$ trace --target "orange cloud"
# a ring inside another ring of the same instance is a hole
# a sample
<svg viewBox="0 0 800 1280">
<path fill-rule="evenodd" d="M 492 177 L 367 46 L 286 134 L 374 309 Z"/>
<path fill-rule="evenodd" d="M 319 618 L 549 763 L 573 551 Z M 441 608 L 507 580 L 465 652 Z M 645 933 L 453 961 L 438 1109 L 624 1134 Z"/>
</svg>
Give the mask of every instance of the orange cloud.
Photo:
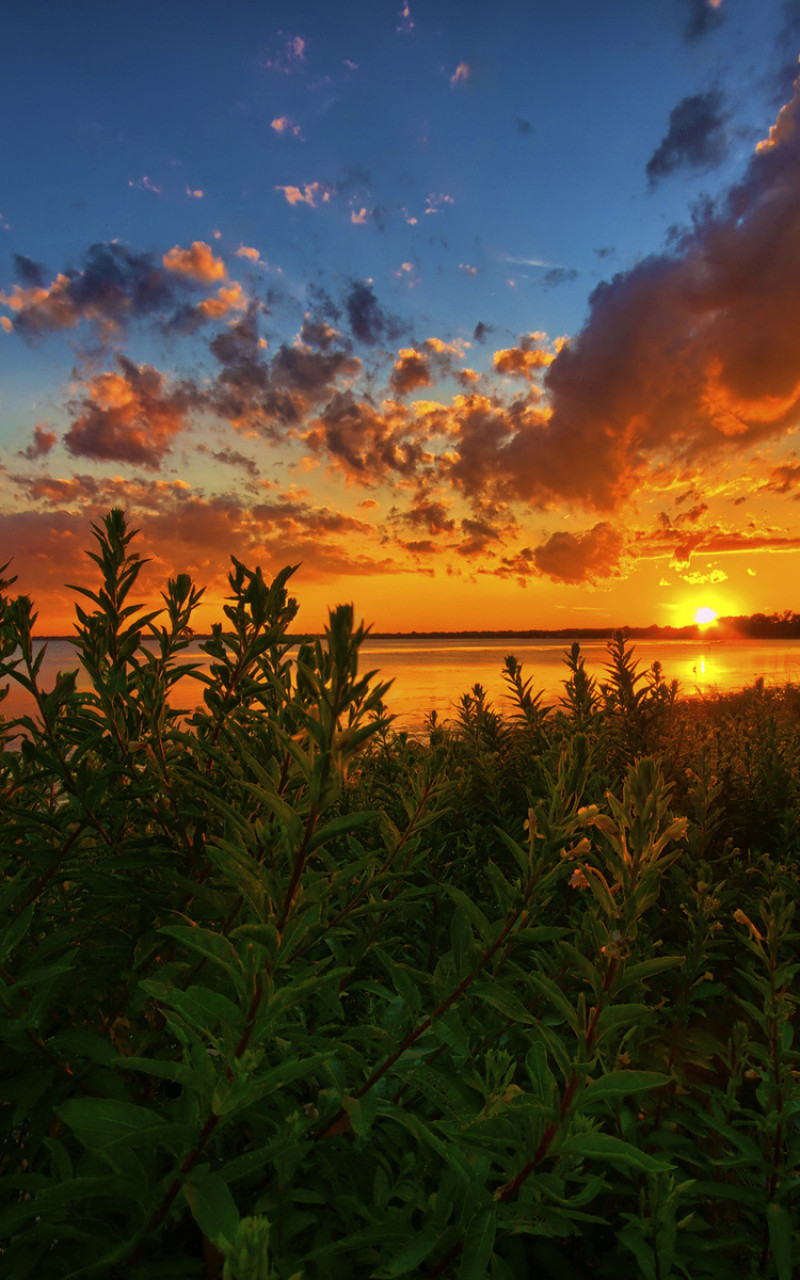
<svg viewBox="0 0 800 1280">
<path fill-rule="evenodd" d="M 197 304 L 196 310 L 205 317 L 209 319 L 221 319 L 233 310 L 244 310 L 248 304 L 248 300 L 240 284 L 234 281 L 229 287 L 222 286 L 218 291 L 216 297 L 206 299 Z"/>
<path fill-rule="evenodd" d="M 156 469 L 171 446 L 174 436 L 186 427 L 188 411 L 196 404 L 196 393 L 186 385 L 169 386 L 162 374 L 149 365 L 138 366 L 124 356 L 118 356 L 117 361 L 119 371 L 97 374 L 85 383 L 83 392 L 71 406 L 76 415 L 63 441 L 72 455 L 132 463 Z"/>
<path fill-rule="evenodd" d="M 209 284 L 226 278 L 226 269 L 222 259 L 215 257 L 208 243 L 195 240 L 187 250 L 177 245 L 163 255 L 163 266 L 169 270 L 200 283 Z"/>
<path fill-rule="evenodd" d="M 542 349 L 539 344 L 546 335 L 537 332 L 521 336 L 517 347 L 495 351 L 493 358 L 494 366 L 497 372 L 506 375 L 519 376 L 531 381 L 536 373 L 552 364 L 556 357 L 553 353 Z"/>
<path fill-rule="evenodd" d="M 295 186 L 286 186 L 276 185 L 275 190 L 282 191 L 288 203 L 293 206 L 299 203 L 303 203 L 316 208 L 318 198 L 324 203 L 330 200 L 332 189 L 324 184 L 316 181 L 306 185 L 301 189 Z"/>
<path fill-rule="evenodd" d="M 283 116 L 275 118 L 271 122 L 271 128 L 279 134 L 289 133 L 295 137 L 302 137 L 301 127 L 292 121 L 288 117 Z"/>
</svg>

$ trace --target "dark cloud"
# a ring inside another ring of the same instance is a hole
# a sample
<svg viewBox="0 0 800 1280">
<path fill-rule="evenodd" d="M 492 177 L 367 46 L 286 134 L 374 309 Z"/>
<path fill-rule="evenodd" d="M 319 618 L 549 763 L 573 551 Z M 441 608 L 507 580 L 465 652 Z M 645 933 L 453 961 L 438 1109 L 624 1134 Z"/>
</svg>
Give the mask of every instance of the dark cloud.
<svg viewBox="0 0 800 1280">
<path fill-rule="evenodd" d="M 622 535 L 607 522 L 601 522 L 585 533 L 575 534 L 563 531 L 554 533 L 546 542 L 534 548 L 532 556 L 533 563 L 537 571 L 557 581 L 572 583 L 601 580 L 618 574 L 622 543 Z"/>
<path fill-rule="evenodd" d="M 27 275 L 25 287 L 16 286 L 13 294 L 5 300 L 15 313 L 14 325 L 19 332 L 31 336 L 73 327 L 85 320 L 112 326 L 122 325 L 130 320 L 168 309 L 177 303 L 187 284 L 165 269 L 152 254 L 135 252 L 119 242 L 93 244 L 86 254 L 82 268 L 63 271 L 48 286 L 44 285 L 40 268 L 29 259 L 17 259 L 17 269 Z"/>
<path fill-rule="evenodd" d="M 44 424 L 37 424 L 34 429 L 34 439 L 26 449 L 20 451 L 20 455 L 30 461 L 34 461 L 48 455 L 55 445 L 57 437 L 55 432 L 47 430 Z"/>
<path fill-rule="evenodd" d="M 361 281 L 353 281 L 345 302 L 345 308 L 352 333 L 356 339 L 368 345 L 375 345 L 386 339 L 393 340 L 400 336 L 402 327 L 396 317 L 391 316 L 382 309 L 371 286 Z"/>
<path fill-rule="evenodd" d="M 721 163 L 725 156 L 726 142 L 724 128 L 727 118 L 722 109 L 722 95 L 717 89 L 685 97 L 671 112 L 667 133 L 647 163 L 646 172 L 651 188 L 660 179 L 682 168 L 709 169 Z"/>
<path fill-rule="evenodd" d="M 75 417 L 63 441 L 71 454 L 105 461 L 119 461 L 157 469 L 170 449 L 174 436 L 184 429 L 190 409 L 197 405 L 197 393 L 190 384 L 169 385 L 163 375 L 151 366 L 139 366 L 124 356 L 117 356 L 118 371 L 96 375 L 84 383 L 84 393 L 69 405 Z"/>
<path fill-rule="evenodd" d="M 534 131 L 531 122 L 526 119 L 521 117 L 516 117 L 516 129 L 519 134 L 524 135 L 531 135 Z"/>
<path fill-rule="evenodd" d="M 301 393 L 307 406 L 317 403 L 331 392 L 337 379 L 342 376 L 353 377 L 361 371 L 361 360 L 343 351 L 316 351 L 308 347 L 282 345 L 278 349 L 271 363 L 271 380 L 277 389 Z"/>
<path fill-rule="evenodd" d="M 715 4 L 710 0 L 682 0 L 683 6 L 686 13 L 686 21 L 684 29 L 684 36 L 688 43 L 694 42 L 702 38 L 721 25 L 725 18 L 719 0 Z"/>
<path fill-rule="evenodd" d="M 399 406 L 393 411 L 379 410 L 367 400 L 357 401 L 349 391 L 335 394 L 304 438 L 312 453 L 325 453 L 353 480 L 365 485 L 371 485 L 394 479 L 416 475 L 423 461 L 425 453 L 416 423 Z"/>
<path fill-rule="evenodd" d="M 559 267 L 548 268 L 540 282 L 545 291 L 570 282 L 578 277 L 579 273 L 577 269 L 573 268 Z"/>
<path fill-rule="evenodd" d="M 427 355 L 413 349 L 402 349 L 394 365 L 390 380 L 390 386 L 394 395 L 403 396 L 420 387 L 433 385 L 433 378 L 430 360 Z"/>
<path fill-rule="evenodd" d="M 477 322 L 473 331 L 473 336 L 474 340 L 482 344 L 486 341 L 487 336 L 493 331 L 493 327 L 488 325 L 483 322 Z"/>
<path fill-rule="evenodd" d="M 779 107 L 790 98 L 794 81 L 798 74 L 798 50 L 800 50 L 800 0 L 785 0 L 782 13 L 783 19 L 782 26 L 776 38 L 772 72 L 770 78 L 774 104 Z"/>
<path fill-rule="evenodd" d="M 44 286 L 46 278 L 46 271 L 43 266 L 25 255 L 14 254 L 14 270 L 18 279 L 24 287 L 35 287 L 40 288 Z"/>
<path fill-rule="evenodd" d="M 258 467 L 254 460 L 236 450 L 228 448 L 222 450 L 213 452 L 211 455 L 216 462 L 242 469 L 254 478 L 258 475 Z"/>
</svg>

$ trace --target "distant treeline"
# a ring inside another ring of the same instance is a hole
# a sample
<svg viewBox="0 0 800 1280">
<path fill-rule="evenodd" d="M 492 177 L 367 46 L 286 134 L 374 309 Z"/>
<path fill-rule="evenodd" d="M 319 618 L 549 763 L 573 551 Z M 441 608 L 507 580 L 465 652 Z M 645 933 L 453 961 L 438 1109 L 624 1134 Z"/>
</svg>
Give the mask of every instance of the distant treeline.
<svg viewBox="0 0 800 1280">
<path fill-rule="evenodd" d="M 682 627 L 651 625 L 644 627 L 619 626 L 516 630 L 512 629 L 448 631 L 370 632 L 371 639 L 467 639 L 572 640 L 601 641 L 611 639 L 619 630 L 628 639 L 692 640 L 702 637 L 725 638 L 800 638 L 800 614 L 790 611 L 781 613 L 718 617 L 714 623 L 703 626 L 691 624 Z"/>
<path fill-rule="evenodd" d="M 651 625 L 644 627 L 623 626 L 513 629 L 468 630 L 452 631 L 439 630 L 427 631 L 369 631 L 369 638 L 375 640 L 437 640 L 442 639 L 473 640 L 566 640 L 607 641 L 620 631 L 626 639 L 692 640 L 702 638 L 734 639 L 739 638 L 800 639 L 800 614 L 787 610 L 782 613 L 743 615 L 718 617 L 714 623 L 705 625 L 691 624 L 682 627 Z M 312 643 L 317 637 L 316 633 L 286 634 L 285 641 L 295 644 Z M 44 636 L 42 641 L 67 640 L 69 636 Z M 192 637 L 197 640 L 209 639 L 209 633 L 194 632 Z"/>
</svg>

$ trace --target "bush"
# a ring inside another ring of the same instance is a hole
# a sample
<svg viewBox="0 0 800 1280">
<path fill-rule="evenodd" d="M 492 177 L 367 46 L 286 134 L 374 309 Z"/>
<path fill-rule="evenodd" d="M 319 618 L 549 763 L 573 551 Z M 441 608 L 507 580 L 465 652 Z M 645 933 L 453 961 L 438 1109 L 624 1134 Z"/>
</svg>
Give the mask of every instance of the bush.
<svg viewBox="0 0 800 1280">
<path fill-rule="evenodd" d="M 191 619 L 202 594 L 184 574 L 167 584 L 159 614 L 128 602 L 142 566 L 124 515 L 114 510 L 94 532 L 100 584 L 77 609 L 76 656 L 90 684 L 81 692 L 74 671 L 41 688 L 32 605 L 25 597 L 0 601 L 0 678 L 20 682 L 33 700 L 30 714 L 2 724 L 2 934 L 0 964 L 0 1260 L 8 1278 L 224 1276 L 228 1280 L 394 1277 L 791 1277 L 797 1264 L 798 1084 L 796 953 L 797 704 L 686 707 L 653 671 L 642 676 L 621 636 L 610 649 L 608 684 L 596 689 L 573 646 L 561 706 L 546 710 L 512 657 L 505 670 L 518 710 L 506 723 L 473 689 L 453 730 L 431 723 L 430 746 L 393 733 L 382 702 L 388 688 L 357 668 L 364 632 L 348 606 L 333 610 L 323 637 L 291 654 L 290 568 L 269 583 L 234 558 L 225 617 L 202 646 L 208 664 L 185 662 Z"/>
</svg>

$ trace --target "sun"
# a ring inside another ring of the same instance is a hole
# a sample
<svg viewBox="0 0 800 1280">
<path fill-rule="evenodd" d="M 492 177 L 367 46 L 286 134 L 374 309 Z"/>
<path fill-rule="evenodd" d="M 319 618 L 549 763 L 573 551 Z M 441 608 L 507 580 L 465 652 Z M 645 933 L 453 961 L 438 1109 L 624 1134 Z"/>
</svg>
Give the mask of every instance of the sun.
<svg viewBox="0 0 800 1280">
<path fill-rule="evenodd" d="M 694 622 L 700 626 L 707 626 L 713 623 L 718 616 L 715 610 L 707 606 L 702 606 L 695 611 Z"/>
</svg>

